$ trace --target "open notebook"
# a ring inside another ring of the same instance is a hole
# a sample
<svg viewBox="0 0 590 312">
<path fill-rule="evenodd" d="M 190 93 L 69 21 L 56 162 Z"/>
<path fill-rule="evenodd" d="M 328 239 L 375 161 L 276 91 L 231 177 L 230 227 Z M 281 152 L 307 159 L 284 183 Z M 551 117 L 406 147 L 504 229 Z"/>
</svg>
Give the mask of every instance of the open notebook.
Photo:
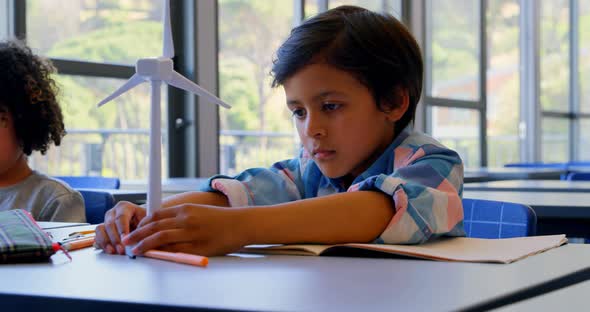
<svg viewBox="0 0 590 312">
<path fill-rule="evenodd" d="M 501 239 L 485 239 L 460 237 L 450 238 L 441 238 L 434 241 L 419 245 L 403 245 L 365 244 L 355 243 L 332 245 L 310 245 L 306 244 L 296 245 L 249 245 L 240 251 L 247 253 L 268 254 L 326 256 L 351 255 L 364 255 L 383 256 L 394 255 L 443 261 L 477 262 L 510 263 L 541 252 L 560 246 L 568 242 L 564 234 L 560 235 L 537 236 Z"/>
</svg>

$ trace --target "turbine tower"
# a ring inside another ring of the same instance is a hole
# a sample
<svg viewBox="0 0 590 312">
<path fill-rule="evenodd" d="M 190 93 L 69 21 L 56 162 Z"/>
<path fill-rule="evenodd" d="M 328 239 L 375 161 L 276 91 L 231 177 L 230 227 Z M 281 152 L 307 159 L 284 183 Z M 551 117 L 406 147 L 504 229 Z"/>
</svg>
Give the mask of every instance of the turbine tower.
<svg viewBox="0 0 590 312">
<path fill-rule="evenodd" d="M 98 105 L 99 107 L 114 99 L 124 93 L 142 83 L 150 81 L 151 89 L 150 127 L 148 192 L 147 195 L 147 214 L 150 215 L 161 206 L 161 113 L 160 109 L 161 89 L 162 82 L 169 84 L 183 90 L 196 94 L 208 101 L 226 108 L 232 107 L 214 95 L 180 74 L 173 69 L 174 48 L 173 43 L 170 19 L 170 4 L 169 0 L 165 0 L 165 9 L 163 19 L 163 51 L 162 56 L 158 57 L 144 58 L 138 59 L 135 67 L 136 72 L 129 80 L 113 93 L 101 101 Z"/>
</svg>

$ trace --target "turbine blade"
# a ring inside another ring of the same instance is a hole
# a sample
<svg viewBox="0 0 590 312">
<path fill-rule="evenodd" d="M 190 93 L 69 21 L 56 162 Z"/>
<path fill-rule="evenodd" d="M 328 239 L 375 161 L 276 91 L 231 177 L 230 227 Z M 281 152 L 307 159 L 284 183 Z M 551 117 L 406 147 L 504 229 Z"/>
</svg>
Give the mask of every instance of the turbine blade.
<svg viewBox="0 0 590 312">
<path fill-rule="evenodd" d="M 145 81 L 142 77 L 136 74 L 134 74 L 129 80 L 118 89 L 110 95 L 101 101 L 97 106 L 99 107 L 114 99 L 129 90 L 140 84 Z"/>
<path fill-rule="evenodd" d="M 171 79 L 166 81 L 169 84 L 176 87 L 184 90 L 198 95 L 213 103 L 229 109 L 231 106 L 220 99 L 206 90 L 180 74 L 174 71 Z"/>
<path fill-rule="evenodd" d="M 170 16 L 170 0 L 163 0 L 165 1 L 163 21 L 163 55 L 164 57 L 172 59 L 175 53 L 172 35 Z"/>
</svg>

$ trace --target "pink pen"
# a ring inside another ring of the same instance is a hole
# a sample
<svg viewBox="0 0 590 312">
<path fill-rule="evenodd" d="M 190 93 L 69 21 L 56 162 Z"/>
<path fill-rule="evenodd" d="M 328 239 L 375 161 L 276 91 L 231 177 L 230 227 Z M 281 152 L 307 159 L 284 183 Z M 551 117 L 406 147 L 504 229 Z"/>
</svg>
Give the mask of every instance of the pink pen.
<svg viewBox="0 0 590 312">
<path fill-rule="evenodd" d="M 197 266 L 206 267 L 208 264 L 208 258 L 203 256 L 196 255 L 178 252 L 170 252 L 155 250 L 149 250 L 143 254 L 143 256 L 157 259 L 169 261 Z"/>
</svg>

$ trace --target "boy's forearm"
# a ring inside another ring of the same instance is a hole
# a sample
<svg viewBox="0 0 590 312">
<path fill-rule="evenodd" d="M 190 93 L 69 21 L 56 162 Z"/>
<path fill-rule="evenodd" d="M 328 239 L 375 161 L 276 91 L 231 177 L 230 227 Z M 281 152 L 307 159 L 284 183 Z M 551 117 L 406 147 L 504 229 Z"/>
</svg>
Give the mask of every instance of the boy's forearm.
<svg viewBox="0 0 590 312">
<path fill-rule="evenodd" d="M 242 208 L 243 224 L 247 226 L 244 230 L 249 244 L 278 243 L 322 243 L 327 244 L 351 242 L 370 242 L 381 234 L 391 219 L 394 213 L 392 199 L 383 193 L 366 191 L 342 193 L 270 206 L 248 207 Z"/>
<path fill-rule="evenodd" d="M 200 204 L 217 206 L 228 207 L 229 203 L 227 197 L 221 193 L 215 192 L 186 192 L 167 197 L 163 201 L 162 206 L 165 208 L 188 203 Z"/>
</svg>

